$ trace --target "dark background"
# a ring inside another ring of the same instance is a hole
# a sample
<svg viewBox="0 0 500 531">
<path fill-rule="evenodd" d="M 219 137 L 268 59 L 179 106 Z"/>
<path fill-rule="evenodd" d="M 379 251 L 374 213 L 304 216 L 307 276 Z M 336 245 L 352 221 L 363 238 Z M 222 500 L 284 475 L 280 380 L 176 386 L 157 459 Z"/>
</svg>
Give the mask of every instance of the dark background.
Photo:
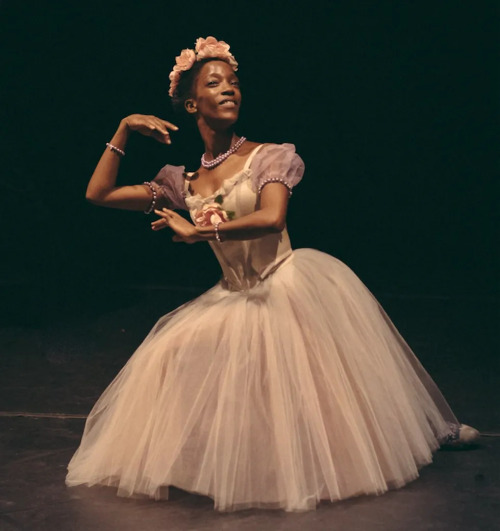
<svg viewBox="0 0 500 531">
<path fill-rule="evenodd" d="M 85 187 L 100 156 L 122 117 L 132 113 L 155 114 L 175 122 L 168 96 L 168 75 L 181 48 L 193 48 L 196 37 L 212 35 L 228 42 L 239 63 L 244 102 L 237 132 L 260 142 L 292 142 L 306 163 L 306 174 L 290 203 L 289 224 L 293 247 L 313 247 L 334 255 L 346 262 L 377 295 L 452 297 L 489 297 L 496 290 L 495 191 L 498 137 L 498 2 L 231 2 L 108 1 L 104 2 L 0 2 L 1 78 L 1 216 L 2 254 L 0 273 L 5 315 L 21 314 L 35 307 L 38 314 L 55 307 L 65 311 L 102 292 L 104 286 L 173 286 L 205 289 L 218 281 L 219 268 L 207 245 L 173 244 L 167 232 L 153 233 L 144 214 L 96 208 L 84 202 Z M 168 147 L 142 137 L 131 137 L 118 182 L 128 185 L 150 179 L 166 162 L 196 169 L 203 147 L 194 132 L 184 125 Z"/>
</svg>

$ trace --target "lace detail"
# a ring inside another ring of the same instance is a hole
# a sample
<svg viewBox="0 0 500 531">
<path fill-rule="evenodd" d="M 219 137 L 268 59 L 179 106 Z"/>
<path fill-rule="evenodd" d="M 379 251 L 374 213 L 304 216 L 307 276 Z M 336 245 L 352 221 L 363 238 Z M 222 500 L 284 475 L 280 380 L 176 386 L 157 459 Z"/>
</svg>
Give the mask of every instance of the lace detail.
<svg viewBox="0 0 500 531">
<path fill-rule="evenodd" d="M 226 195 L 238 184 L 248 179 L 252 172 L 250 168 L 237 173 L 231 177 L 224 180 L 219 188 L 212 194 L 208 196 L 202 196 L 198 193 L 192 194 L 187 190 L 185 200 L 189 209 L 199 209 L 207 202 L 213 202 L 216 197 Z"/>
<path fill-rule="evenodd" d="M 450 444 L 458 440 L 460 435 L 459 433 L 460 431 L 460 425 L 454 423 L 448 422 L 448 424 L 450 431 L 440 442 L 443 445 Z"/>
</svg>

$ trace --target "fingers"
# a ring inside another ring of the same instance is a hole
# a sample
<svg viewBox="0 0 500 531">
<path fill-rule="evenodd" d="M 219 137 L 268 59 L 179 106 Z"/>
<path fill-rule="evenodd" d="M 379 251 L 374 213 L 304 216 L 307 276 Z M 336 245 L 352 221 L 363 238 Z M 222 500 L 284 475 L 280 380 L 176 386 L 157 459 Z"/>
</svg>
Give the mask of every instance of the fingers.
<svg viewBox="0 0 500 531">
<path fill-rule="evenodd" d="M 175 218 L 175 212 L 165 208 L 161 210 L 154 209 L 154 212 L 161 218 L 151 223 L 152 230 L 161 230 L 169 226 L 169 220 Z"/>
<path fill-rule="evenodd" d="M 162 208 L 162 210 L 155 209 L 154 212 L 158 215 L 164 218 L 171 218 L 175 216 L 176 214 L 174 211 L 166 208 Z"/>
<path fill-rule="evenodd" d="M 176 125 L 164 120 L 160 120 L 166 128 L 170 129 L 174 131 L 178 131 L 179 129 Z"/>
<path fill-rule="evenodd" d="M 156 231 L 164 229 L 168 227 L 169 226 L 168 221 L 169 220 L 163 219 L 159 219 L 161 220 L 157 220 L 151 223 L 151 226 L 152 230 Z"/>
<path fill-rule="evenodd" d="M 163 212 L 159 210 L 155 209 L 154 212 L 161 217 L 157 220 L 151 223 L 151 226 L 152 230 L 160 230 L 165 228 L 169 226 L 168 220 L 167 213 Z"/>
<path fill-rule="evenodd" d="M 136 115 L 136 122 L 132 128 L 138 130 L 147 136 L 151 136 L 161 143 L 171 144 L 170 131 L 178 131 L 179 129 L 176 125 L 168 121 L 159 118 L 153 115 Z M 146 129 L 140 130 L 145 127 Z"/>
<path fill-rule="evenodd" d="M 175 211 L 166 208 L 162 208 L 162 210 L 159 210 L 155 209 L 154 212 L 158 215 L 166 219 L 172 219 L 180 217 Z"/>
<path fill-rule="evenodd" d="M 165 144 L 172 144 L 170 136 L 171 135 L 167 132 L 163 132 L 163 131 L 155 129 L 151 131 L 151 136 L 152 136 L 158 141 Z"/>
<path fill-rule="evenodd" d="M 162 120 L 156 117 L 152 116 L 150 118 L 151 122 L 147 125 L 150 129 L 153 137 L 160 142 L 167 144 L 171 144 L 170 134 L 169 130 L 175 131 L 179 130 L 177 126 L 165 120 Z"/>
<path fill-rule="evenodd" d="M 161 210 L 155 209 L 154 212 L 161 218 L 151 223 L 152 230 L 157 231 L 168 227 L 174 231 L 175 233 L 172 238 L 174 242 L 178 242 L 193 243 L 198 240 L 194 238 L 196 231 L 193 225 L 173 210 L 165 208 Z"/>
</svg>

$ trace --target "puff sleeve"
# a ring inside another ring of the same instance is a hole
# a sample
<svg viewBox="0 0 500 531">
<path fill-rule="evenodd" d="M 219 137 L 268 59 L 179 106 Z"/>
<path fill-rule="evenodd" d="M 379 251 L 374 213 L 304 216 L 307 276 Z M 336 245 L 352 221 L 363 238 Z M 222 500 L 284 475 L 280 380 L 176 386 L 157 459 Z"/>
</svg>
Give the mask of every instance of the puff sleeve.
<svg viewBox="0 0 500 531">
<path fill-rule="evenodd" d="M 154 179 L 147 184 L 151 185 L 156 191 L 156 208 L 163 208 L 188 210 L 185 203 L 184 176 L 185 167 L 181 166 L 165 165 L 158 173 Z"/>
<path fill-rule="evenodd" d="M 266 184 L 273 182 L 279 182 L 283 184 L 288 188 L 291 196 L 292 189 L 302 178 L 305 167 L 303 161 L 295 151 L 295 145 L 286 143 L 284 144 L 271 144 L 263 146 L 256 155 L 250 166 L 252 170 L 252 185 L 255 192 L 260 193 Z"/>
</svg>

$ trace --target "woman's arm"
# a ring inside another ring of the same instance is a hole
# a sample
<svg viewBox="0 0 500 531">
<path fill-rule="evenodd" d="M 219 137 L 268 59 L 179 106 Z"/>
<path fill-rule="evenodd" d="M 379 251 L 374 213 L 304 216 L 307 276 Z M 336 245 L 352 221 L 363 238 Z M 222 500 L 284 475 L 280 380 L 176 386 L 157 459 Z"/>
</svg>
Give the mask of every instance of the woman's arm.
<svg viewBox="0 0 500 531">
<path fill-rule="evenodd" d="M 244 240 L 255 239 L 273 233 L 281 232 L 285 228 L 288 202 L 290 193 L 287 187 L 280 183 L 269 183 L 262 190 L 260 194 L 260 209 L 238 219 L 219 224 L 218 230 L 221 240 Z M 174 241 L 182 241 L 188 243 L 194 243 L 200 241 L 208 241 L 217 239 L 214 226 L 202 227 L 196 226 L 191 223 L 172 210 L 165 209 L 154 211 L 161 218 L 151 223 L 153 231 L 169 227 L 175 232 Z"/>
<path fill-rule="evenodd" d="M 92 203 L 101 206 L 131 210 L 146 210 L 150 204 L 152 199 L 152 193 L 148 185 L 116 186 L 116 182 L 120 163 L 121 155 L 110 149 L 105 149 L 89 182 L 86 193 L 86 199 Z M 134 114 L 123 119 L 110 142 L 110 144 L 124 151 L 131 130 L 136 131 L 146 136 L 150 136 L 163 143 L 170 144 L 169 130 L 178 130 L 177 126 L 171 123 L 153 116 Z"/>
</svg>

